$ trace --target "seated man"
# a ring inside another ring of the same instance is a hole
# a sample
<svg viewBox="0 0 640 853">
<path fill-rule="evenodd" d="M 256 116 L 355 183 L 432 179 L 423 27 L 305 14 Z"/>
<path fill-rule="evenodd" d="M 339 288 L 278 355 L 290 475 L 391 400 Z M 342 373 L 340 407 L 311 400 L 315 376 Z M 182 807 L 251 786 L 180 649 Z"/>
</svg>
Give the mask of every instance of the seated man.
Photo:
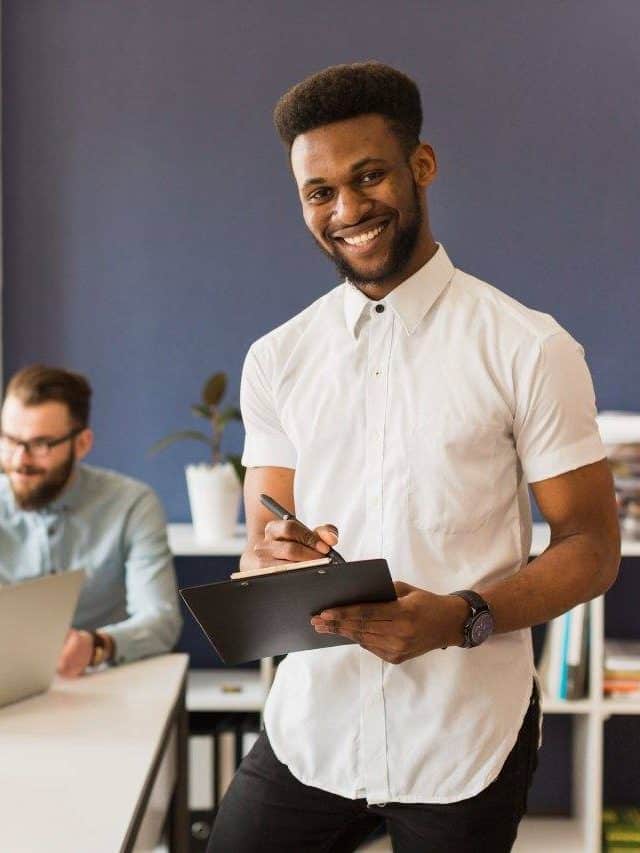
<svg viewBox="0 0 640 853">
<path fill-rule="evenodd" d="M 36 364 L 21 370 L 9 382 L 1 412 L 0 463 L 5 474 L 0 474 L 0 583 L 14 582 L 79 567 L 86 571 L 86 581 L 59 660 L 58 672 L 67 678 L 81 675 L 88 666 L 107 661 L 121 663 L 169 651 L 177 640 L 181 624 L 172 559 L 167 540 L 164 512 L 154 492 L 142 483 L 114 472 L 79 464 L 91 449 L 94 437 L 89 425 L 91 387 L 82 375 Z"/>
</svg>

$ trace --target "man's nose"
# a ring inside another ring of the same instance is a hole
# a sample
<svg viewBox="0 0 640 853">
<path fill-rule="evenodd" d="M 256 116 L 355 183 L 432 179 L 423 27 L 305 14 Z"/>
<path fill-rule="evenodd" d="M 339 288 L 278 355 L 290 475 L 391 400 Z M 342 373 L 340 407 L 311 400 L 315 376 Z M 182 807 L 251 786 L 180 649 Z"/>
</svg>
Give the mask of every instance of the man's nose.
<svg viewBox="0 0 640 853">
<path fill-rule="evenodd" d="M 22 463 L 25 458 L 30 460 L 32 459 L 30 451 L 28 447 L 21 443 L 15 445 L 11 455 L 14 463 Z"/>
<path fill-rule="evenodd" d="M 336 197 L 335 210 L 335 218 L 340 225 L 345 226 L 355 225 L 361 221 L 372 208 L 372 202 L 366 195 L 355 188 L 351 187 L 347 187 L 340 190 Z"/>
</svg>

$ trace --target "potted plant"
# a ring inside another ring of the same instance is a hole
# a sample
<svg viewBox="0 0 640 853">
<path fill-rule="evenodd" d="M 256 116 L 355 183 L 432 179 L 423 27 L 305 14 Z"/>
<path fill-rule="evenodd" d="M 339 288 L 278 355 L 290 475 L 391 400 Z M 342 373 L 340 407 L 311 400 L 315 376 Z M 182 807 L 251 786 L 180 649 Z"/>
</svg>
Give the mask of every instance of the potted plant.
<svg viewBox="0 0 640 853">
<path fill-rule="evenodd" d="M 239 407 L 232 405 L 220 407 L 227 388 L 227 375 L 219 371 L 208 378 L 202 389 L 200 402 L 191 406 L 192 415 L 208 420 L 211 428 L 210 434 L 197 430 L 184 430 L 173 433 L 155 442 L 149 452 L 154 454 L 181 440 L 190 439 L 202 442 L 210 448 L 211 462 L 187 465 L 185 473 L 195 537 L 202 542 L 215 542 L 233 536 L 236 526 L 244 474 L 239 455 L 222 453 L 221 446 L 224 429 L 230 421 L 242 421 Z"/>
</svg>

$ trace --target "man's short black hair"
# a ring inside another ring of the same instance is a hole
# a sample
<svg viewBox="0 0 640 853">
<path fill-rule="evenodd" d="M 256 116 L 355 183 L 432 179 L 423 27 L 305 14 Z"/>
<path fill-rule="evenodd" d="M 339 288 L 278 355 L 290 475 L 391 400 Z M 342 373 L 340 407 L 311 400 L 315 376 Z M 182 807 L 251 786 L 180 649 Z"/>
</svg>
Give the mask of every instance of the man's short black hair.
<svg viewBox="0 0 640 853">
<path fill-rule="evenodd" d="M 318 127 L 366 114 L 379 114 L 385 117 L 400 140 L 407 157 L 419 143 L 422 120 L 422 109 L 419 91 L 414 81 L 401 72 L 383 63 L 369 61 L 365 62 L 332 66 L 301 81 L 284 94 L 278 101 L 274 110 L 274 121 L 277 131 L 289 150 L 297 136 Z"/>
</svg>

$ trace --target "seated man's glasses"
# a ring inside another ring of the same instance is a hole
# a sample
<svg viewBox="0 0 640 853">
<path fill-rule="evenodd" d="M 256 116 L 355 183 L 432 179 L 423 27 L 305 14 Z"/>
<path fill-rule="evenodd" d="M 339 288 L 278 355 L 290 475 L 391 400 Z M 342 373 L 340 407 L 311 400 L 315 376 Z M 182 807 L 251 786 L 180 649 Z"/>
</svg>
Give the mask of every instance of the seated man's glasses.
<svg viewBox="0 0 640 853">
<path fill-rule="evenodd" d="M 11 456 L 21 447 L 24 449 L 25 453 L 34 458 L 45 458 L 53 448 L 73 439 L 81 432 L 83 431 L 84 427 L 77 427 L 65 435 L 59 438 L 38 437 L 28 440 L 20 440 L 6 434 L 0 434 L 0 454 L 7 456 Z"/>
</svg>

